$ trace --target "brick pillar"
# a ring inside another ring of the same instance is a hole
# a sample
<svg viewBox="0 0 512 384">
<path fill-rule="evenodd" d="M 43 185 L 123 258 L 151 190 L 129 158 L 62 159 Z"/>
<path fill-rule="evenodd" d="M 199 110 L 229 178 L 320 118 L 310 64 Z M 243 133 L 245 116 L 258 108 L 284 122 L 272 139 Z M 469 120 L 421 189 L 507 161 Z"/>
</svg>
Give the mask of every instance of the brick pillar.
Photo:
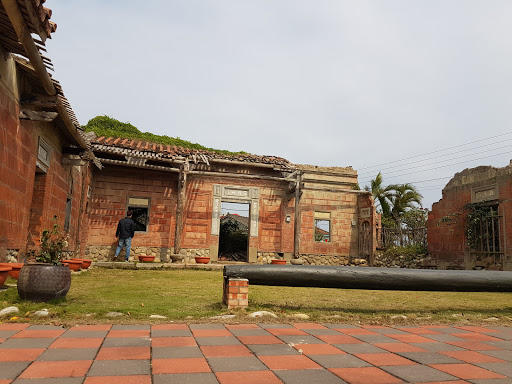
<svg viewBox="0 0 512 384">
<path fill-rule="evenodd" d="M 248 308 L 248 291 L 249 283 L 248 279 L 232 278 L 224 277 L 223 296 L 223 303 L 227 305 L 228 309 L 241 308 Z"/>
</svg>

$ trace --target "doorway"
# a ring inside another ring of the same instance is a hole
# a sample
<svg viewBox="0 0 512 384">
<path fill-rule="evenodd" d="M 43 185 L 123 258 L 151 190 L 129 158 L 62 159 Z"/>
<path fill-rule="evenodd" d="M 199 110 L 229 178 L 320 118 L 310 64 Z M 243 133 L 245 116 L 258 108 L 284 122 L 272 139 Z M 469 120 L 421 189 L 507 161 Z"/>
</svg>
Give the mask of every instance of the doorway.
<svg viewBox="0 0 512 384">
<path fill-rule="evenodd" d="M 250 203 L 229 202 L 221 201 L 221 210 L 219 236 L 219 261 L 227 261 L 248 262 L 248 246 L 250 219 Z"/>
</svg>

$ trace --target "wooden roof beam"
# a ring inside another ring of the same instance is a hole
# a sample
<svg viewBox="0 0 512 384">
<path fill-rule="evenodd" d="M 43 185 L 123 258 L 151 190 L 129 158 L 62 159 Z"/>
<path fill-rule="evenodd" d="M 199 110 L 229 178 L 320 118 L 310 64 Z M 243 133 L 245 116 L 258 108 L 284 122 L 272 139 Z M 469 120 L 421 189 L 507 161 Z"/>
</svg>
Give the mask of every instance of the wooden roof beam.
<svg viewBox="0 0 512 384">
<path fill-rule="evenodd" d="M 23 46 L 30 61 L 46 92 L 51 96 L 57 93 L 51 78 L 46 69 L 41 56 L 24 20 L 16 0 L 1 0 L 2 3 L 20 41 Z"/>
</svg>

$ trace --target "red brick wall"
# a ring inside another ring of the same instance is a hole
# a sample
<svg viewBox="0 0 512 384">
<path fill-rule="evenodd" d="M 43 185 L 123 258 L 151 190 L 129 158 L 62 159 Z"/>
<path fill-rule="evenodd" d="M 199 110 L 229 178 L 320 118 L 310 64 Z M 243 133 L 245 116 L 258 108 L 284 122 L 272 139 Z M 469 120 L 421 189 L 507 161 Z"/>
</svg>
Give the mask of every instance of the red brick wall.
<svg viewBox="0 0 512 384">
<path fill-rule="evenodd" d="M 17 102 L 9 92 L 0 87 L 0 213 L 0 249 L 5 252 L 5 249 L 19 249 L 23 247 L 27 236 L 26 231 L 28 224 L 28 217 L 27 200 L 30 204 L 31 196 L 31 182 L 29 166 L 31 142 L 31 135 L 20 129 L 18 117 L 19 109 Z"/>
<path fill-rule="evenodd" d="M 69 249 L 74 250 L 78 218 L 78 209 L 80 200 L 81 184 L 80 172 L 74 167 L 61 165 L 61 149 L 66 143 L 58 129 L 52 124 L 18 120 L 19 106 L 17 102 L 9 93 L 0 87 L 0 211 L 4 214 L 0 215 L 0 251 L 7 249 L 18 249 L 23 253 L 27 246 L 31 249 L 38 246 L 41 229 L 53 227 L 54 222 L 58 223 L 62 228 L 64 224 L 66 200 L 69 191 L 73 197 L 71 219 Z M 39 175 L 34 189 L 38 142 L 40 136 L 51 146 L 50 166 L 46 175 Z M 72 191 L 70 187 L 70 179 L 74 179 Z M 51 220 L 57 215 L 57 221 Z M 31 214 L 32 201 L 34 206 Z"/>
<path fill-rule="evenodd" d="M 292 203 L 283 204 L 284 188 L 282 183 L 270 181 L 261 181 L 237 179 L 202 177 L 190 177 L 187 192 L 187 209 L 184 220 L 183 248 L 207 248 L 211 245 L 218 245 L 219 236 L 211 235 L 211 229 L 213 194 L 214 184 L 220 184 L 256 187 L 260 187 L 260 203 L 258 237 L 249 236 L 249 247 L 255 247 L 260 251 L 285 252 L 293 252 L 293 220 L 289 223 L 285 223 L 285 217 L 286 211 L 283 207 Z M 290 232 L 292 236 L 287 236 Z"/>
<path fill-rule="evenodd" d="M 302 211 L 301 230 L 300 253 L 305 254 L 338 255 L 357 255 L 358 245 L 357 228 L 352 227 L 352 220 L 356 220 L 357 216 L 357 194 L 353 193 L 340 193 L 312 191 L 306 190 L 302 197 Z M 326 212 L 331 212 L 331 242 L 318 242 L 314 240 L 314 215 L 315 211 Z"/>
<path fill-rule="evenodd" d="M 177 180 L 177 174 L 130 168 L 107 166 L 102 171 L 95 170 L 93 181 L 93 191 L 88 207 L 89 215 L 87 229 L 87 245 L 113 245 L 116 241 L 115 234 L 118 221 L 125 216 L 127 205 L 128 197 L 143 197 L 150 198 L 150 217 L 148 234 L 137 232 L 131 246 L 142 246 L 169 247 L 173 245 L 174 238 Z"/>
<path fill-rule="evenodd" d="M 176 174 L 119 167 L 107 168 L 94 174 L 93 195 L 89 203 L 89 219 L 87 245 L 111 245 L 115 243 L 115 232 L 118 220 L 124 216 L 128 196 L 151 197 L 149 233 L 136 233 L 131 246 L 174 247 L 175 217 L 177 198 L 177 185 L 178 179 Z M 280 223 L 285 221 L 284 216 L 287 212 L 284 205 L 293 207 L 293 200 L 283 205 L 284 188 L 279 183 L 268 181 L 263 182 L 259 181 L 234 179 L 234 180 L 193 176 L 189 176 L 187 184 L 187 197 L 182 244 L 182 248 L 194 249 L 199 248 L 207 249 L 212 245 L 218 245 L 219 237 L 211 234 L 213 188 L 214 184 L 221 184 L 260 187 L 260 208 L 259 237 L 250 237 L 249 245 L 265 251 L 293 252 L 293 219 L 282 227 Z"/>
<path fill-rule="evenodd" d="M 128 197 L 146 197 L 151 199 L 149 233 L 136 233 L 132 243 L 133 247 L 146 246 L 170 248 L 174 246 L 176 203 L 177 205 L 177 174 L 107 165 L 105 169 L 95 172 L 93 185 L 94 189 L 88 208 L 89 217 L 87 245 L 114 245 L 116 240 L 114 236 L 118 220 L 124 216 Z M 218 245 L 219 237 L 211 234 L 212 211 L 214 184 L 220 184 L 260 188 L 258 237 L 249 236 L 249 246 L 263 252 L 293 252 L 294 199 L 288 199 L 287 190 L 289 184 L 270 180 L 234 179 L 193 175 L 189 175 L 187 181 L 187 200 L 185 210 L 182 249 L 207 249 L 211 246 Z M 302 218 L 301 253 L 332 255 L 357 255 L 358 247 L 357 226 L 353 227 L 351 222 L 357 218 L 358 195 L 354 193 L 337 193 L 310 191 L 305 191 L 302 197 Z M 314 211 L 331 211 L 331 242 L 325 243 L 314 241 Z M 290 215 L 290 222 L 286 222 L 286 215 Z"/>
<path fill-rule="evenodd" d="M 506 168 L 501 168 L 497 177 L 480 180 L 476 183 L 459 186 L 443 190 L 442 199 L 433 205 L 427 221 L 428 241 L 428 249 L 434 260 L 456 264 L 464 264 L 465 248 L 465 223 L 466 213 L 463 206 L 471 202 L 471 188 L 497 184 L 499 193 L 499 213 L 502 217 L 502 224 L 500 229 L 501 237 L 501 248 L 505 249 L 506 259 L 512 252 L 512 175 L 507 174 Z"/>
<path fill-rule="evenodd" d="M 464 262 L 464 242 L 465 214 L 463 210 L 464 205 L 471 202 L 471 192 L 470 188 L 462 188 L 459 187 L 443 192 L 443 198 L 438 202 L 433 204 L 432 209 L 429 213 L 427 223 L 427 228 L 428 250 L 434 259 L 444 262 L 448 262 L 456 264 Z"/>
</svg>

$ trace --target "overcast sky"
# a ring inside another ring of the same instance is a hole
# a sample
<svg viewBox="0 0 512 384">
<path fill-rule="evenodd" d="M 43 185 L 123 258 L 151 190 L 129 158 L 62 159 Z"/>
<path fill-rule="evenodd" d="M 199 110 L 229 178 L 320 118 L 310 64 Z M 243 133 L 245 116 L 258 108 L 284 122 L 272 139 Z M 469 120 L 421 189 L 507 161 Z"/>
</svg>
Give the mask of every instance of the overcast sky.
<svg viewBox="0 0 512 384">
<path fill-rule="evenodd" d="M 47 47 L 56 69 L 54 76 L 60 81 L 81 124 L 98 115 L 108 115 L 133 124 L 143 131 L 186 139 L 209 147 L 283 157 L 292 162 L 328 166 L 353 166 L 359 173 L 362 187 L 382 169 L 385 184 L 414 182 L 424 196 L 424 206 L 429 207 L 441 197 L 441 190 L 455 172 L 479 165 L 506 166 L 511 158 L 512 120 L 512 0 L 315 0 L 169 0 L 165 1 L 49 0 L 45 5 L 53 10 L 52 20 L 59 25 Z M 451 147 L 455 148 L 418 158 L 411 157 Z"/>
</svg>

